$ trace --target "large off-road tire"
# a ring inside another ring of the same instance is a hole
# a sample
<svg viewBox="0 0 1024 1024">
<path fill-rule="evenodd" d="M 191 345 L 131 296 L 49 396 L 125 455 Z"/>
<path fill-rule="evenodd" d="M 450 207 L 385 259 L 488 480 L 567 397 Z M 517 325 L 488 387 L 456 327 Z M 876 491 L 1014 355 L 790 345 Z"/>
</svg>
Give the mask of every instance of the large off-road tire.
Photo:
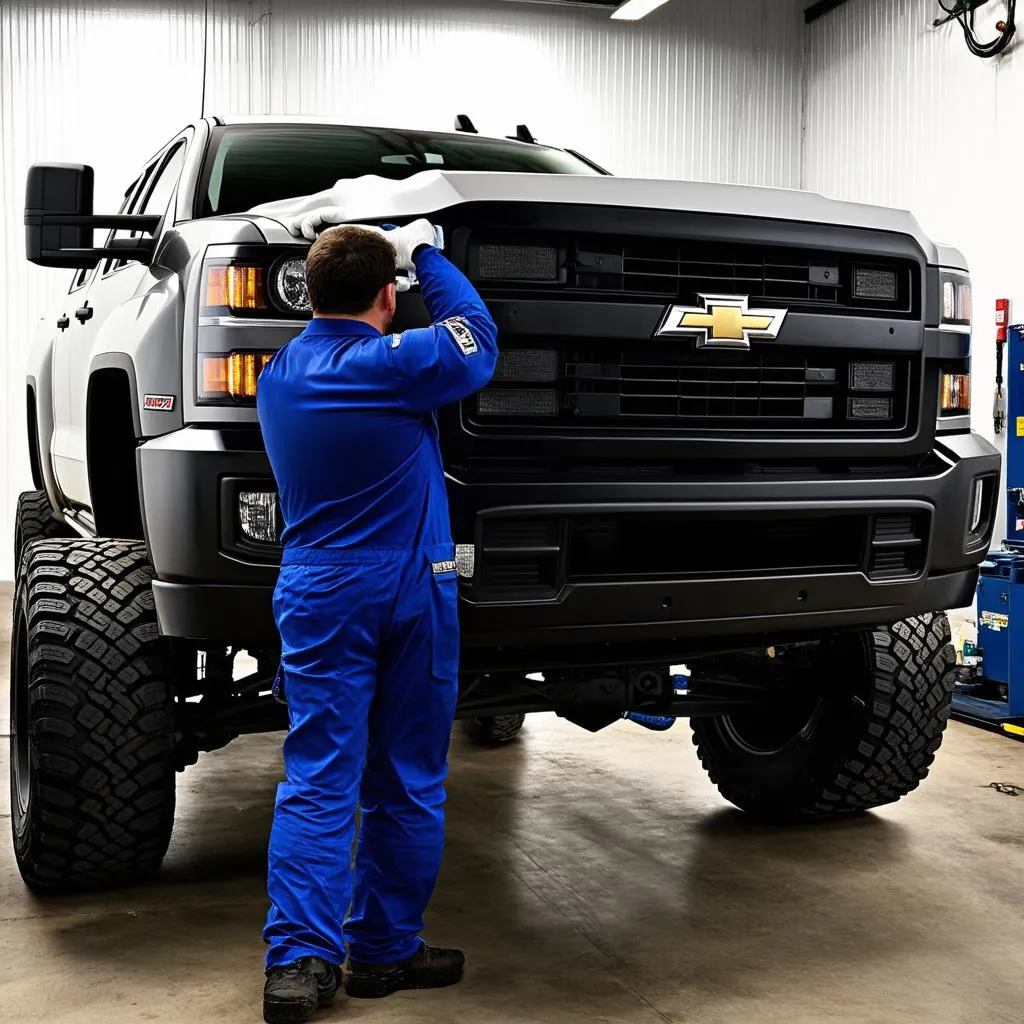
<svg viewBox="0 0 1024 1024">
<path fill-rule="evenodd" d="M 175 803 L 175 764 L 172 757 L 174 710 L 170 659 L 157 627 L 151 586 L 152 572 L 142 543 L 110 540 L 36 540 L 25 553 L 15 595 L 11 667 L 11 799 L 15 857 L 24 880 L 37 892 L 57 892 L 138 880 L 156 871 L 170 839 Z"/>
<path fill-rule="evenodd" d="M 74 533 L 66 524 L 54 517 L 47 495 L 44 491 L 29 491 L 18 495 L 15 522 L 14 551 L 14 571 L 17 573 L 25 546 L 30 542 L 37 539 L 52 539 L 73 537 Z"/>
<path fill-rule="evenodd" d="M 852 634 L 821 648 L 821 680 L 812 695 L 789 705 L 780 697 L 779 706 L 761 712 L 692 720 L 694 742 L 701 762 L 723 796 L 738 807 L 761 818 L 782 822 L 814 819 L 862 811 L 896 801 L 917 787 L 931 766 L 950 713 L 955 661 L 946 614 L 929 613 L 870 631 Z"/>
<path fill-rule="evenodd" d="M 466 736 L 475 744 L 487 747 L 499 747 L 515 740 L 521 731 L 525 722 L 525 714 L 509 714 L 496 716 L 467 718 L 462 720 L 461 726 Z"/>
</svg>

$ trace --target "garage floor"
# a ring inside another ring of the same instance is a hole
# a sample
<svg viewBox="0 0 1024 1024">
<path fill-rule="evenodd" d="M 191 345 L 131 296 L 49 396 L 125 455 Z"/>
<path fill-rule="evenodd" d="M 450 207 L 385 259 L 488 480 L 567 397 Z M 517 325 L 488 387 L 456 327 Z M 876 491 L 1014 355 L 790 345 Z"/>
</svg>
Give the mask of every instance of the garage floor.
<svg viewBox="0 0 1024 1024">
<path fill-rule="evenodd" d="M 623 723 L 594 737 L 549 716 L 537 716 L 517 745 L 497 753 L 471 749 L 457 735 L 453 750 L 447 858 L 428 924 L 432 940 L 464 945 L 473 961 L 466 983 L 447 992 L 397 995 L 380 1003 L 340 1003 L 317 1020 L 413 1022 L 655 1022 L 784 1024 L 1020 1021 L 1024 996 L 1020 951 L 1024 946 L 1024 801 L 986 788 L 993 781 L 1024 783 L 1024 744 L 954 723 L 932 778 L 903 804 L 846 824 L 782 831 L 756 826 L 721 800 L 696 763 L 685 722 L 662 737 Z M 0 841 L 0 1019 L 21 1024 L 123 1024 L 127 1022 L 260 1021 L 264 854 L 279 763 L 280 736 L 250 737 L 205 758 L 181 778 L 177 828 L 161 879 L 150 887 L 42 902 L 28 893 L 17 874 L 6 833 Z M 0 751 L 0 777 L 8 774 L 6 741 Z M 4 785 L 0 817 L 9 817 Z"/>
</svg>

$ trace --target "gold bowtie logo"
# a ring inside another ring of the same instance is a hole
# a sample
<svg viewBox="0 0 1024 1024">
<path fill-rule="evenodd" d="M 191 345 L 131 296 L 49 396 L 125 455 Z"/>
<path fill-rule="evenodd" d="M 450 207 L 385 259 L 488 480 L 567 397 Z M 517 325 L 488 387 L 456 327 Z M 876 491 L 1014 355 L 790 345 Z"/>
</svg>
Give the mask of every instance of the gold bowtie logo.
<svg viewBox="0 0 1024 1024">
<path fill-rule="evenodd" d="M 712 347 L 749 349 L 751 340 L 774 340 L 778 335 L 787 314 L 785 309 L 749 309 L 747 296 L 699 295 L 703 307 L 670 306 L 655 335 L 683 334 L 697 335 L 697 348 Z"/>
</svg>

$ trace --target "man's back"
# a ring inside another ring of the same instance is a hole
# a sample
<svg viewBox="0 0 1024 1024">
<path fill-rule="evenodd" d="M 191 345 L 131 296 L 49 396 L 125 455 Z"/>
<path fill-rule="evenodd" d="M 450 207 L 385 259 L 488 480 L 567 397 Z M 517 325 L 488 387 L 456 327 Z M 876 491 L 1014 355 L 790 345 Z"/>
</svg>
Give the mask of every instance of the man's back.
<svg viewBox="0 0 1024 1024">
<path fill-rule="evenodd" d="M 433 410 L 476 391 L 490 379 L 496 360 L 496 331 L 486 309 L 462 277 L 436 249 L 417 256 L 425 302 L 437 325 L 387 336 L 359 319 L 317 317 L 297 339 L 278 352 L 259 379 L 258 407 L 268 454 L 278 483 L 285 526 L 283 541 L 286 549 L 353 548 L 399 550 L 451 542 L 444 477 Z"/>
</svg>

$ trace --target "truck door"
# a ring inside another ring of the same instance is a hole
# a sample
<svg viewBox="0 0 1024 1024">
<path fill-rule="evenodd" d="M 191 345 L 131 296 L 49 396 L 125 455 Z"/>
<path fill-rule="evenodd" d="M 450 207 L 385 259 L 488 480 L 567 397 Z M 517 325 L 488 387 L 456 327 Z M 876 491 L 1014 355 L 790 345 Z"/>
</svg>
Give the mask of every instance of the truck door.
<svg viewBox="0 0 1024 1024">
<path fill-rule="evenodd" d="M 119 307 L 145 288 L 151 277 L 148 267 L 134 260 L 108 258 L 102 261 L 85 288 L 75 293 L 68 312 L 70 323 L 65 331 L 59 332 L 54 348 L 54 376 L 65 372 L 67 381 L 67 415 L 54 430 L 53 452 L 54 466 L 62 492 L 74 506 L 91 508 L 87 472 L 86 421 L 89 372 L 94 341 L 105 322 Z M 147 167 L 129 200 L 125 212 L 133 214 L 165 214 L 174 195 L 185 157 L 187 139 L 181 138 L 172 143 Z M 131 237 L 132 232 L 113 232 L 112 237 Z"/>
</svg>

